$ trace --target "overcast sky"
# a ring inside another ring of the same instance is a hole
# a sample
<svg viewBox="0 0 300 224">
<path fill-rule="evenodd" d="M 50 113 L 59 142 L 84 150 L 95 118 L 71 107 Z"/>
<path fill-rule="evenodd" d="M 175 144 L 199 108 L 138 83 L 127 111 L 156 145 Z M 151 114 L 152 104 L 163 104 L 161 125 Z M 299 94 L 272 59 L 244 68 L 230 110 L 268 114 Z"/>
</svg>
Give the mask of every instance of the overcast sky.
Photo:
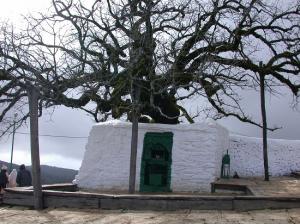
<svg viewBox="0 0 300 224">
<path fill-rule="evenodd" d="M 42 117 L 39 124 L 40 135 L 64 136 L 77 137 L 75 138 L 56 137 L 44 136 L 40 136 L 40 147 L 41 163 L 44 164 L 70 168 L 79 169 L 87 141 L 87 137 L 94 121 L 83 112 L 60 107 L 52 113 L 49 113 Z M 300 112 L 295 109 L 291 109 L 292 99 L 291 94 L 285 93 L 280 97 L 267 97 L 267 104 L 268 122 L 269 126 L 277 125 L 283 128 L 268 135 L 273 138 L 300 139 Z M 0 0 L 0 20 L 8 19 L 18 24 L 22 24 L 22 18 L 19 14 L 25 14 L 28 12 L 35 12 L 45 10 L 49 4 L 47 0 Z M 30 147 L 28 127 L 24 127 L 16 131 L 15 140 L 13 162 L 19 164 L 23 163 L 30 164 Z M 234 133 L 257 137 L 261 135 L 261 130 L 253 126 L 242 123 L 234 119 L 225 119 L 218 122 Z M 258 94 L 247 93 L 243 94 L 248 112 L 255 118 L 259 120 L 260 116 L 259 98 Z M 10 161 L 11 146 L 12 141 L 11 136 L 5 136 L 0 141 L 0 160 Z M 189 107 L 194 107 L 200 102 L 196 100 L 189 102 Z"/>
</svg>

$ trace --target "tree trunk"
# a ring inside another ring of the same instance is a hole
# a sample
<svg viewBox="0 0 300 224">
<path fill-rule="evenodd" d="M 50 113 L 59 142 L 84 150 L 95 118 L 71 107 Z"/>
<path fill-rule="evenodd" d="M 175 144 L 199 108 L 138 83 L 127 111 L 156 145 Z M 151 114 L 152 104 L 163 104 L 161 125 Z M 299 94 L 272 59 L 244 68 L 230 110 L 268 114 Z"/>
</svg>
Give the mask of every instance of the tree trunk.
<svg viewBox="0 0 300 224">
<path fill-rule="evenodd" d="M 132 194 L 135 192 L 136 170 L 136 160 L 137 154 L 138 134 L 138 130 L 139 110 L 139 105 L 140 89 L 136 80 L 132 79 L 131 86 L 132 107 L 131 115 L 132 125 L 131 147 L 130 162 L 129 184 L 129 193 Z"/>
<path fill-rule="evenodd" d="M 41 210 L 43 207 L 42 188 L 41 184 L 40 171 L 40 164 L 39 147 L 38 126 L 38 94 L 37 90 L 33 87 L 29 87 L 27 91 L 28 93 L 29 101 L 30 123 L 31 148 L 32 173 L 33 180 L 34 206 L 36 210 Z"/>
<path fill-rule="evenodd" d="M 132 113 L 132 129 L 131 146 L 130 163 L 130 167 L 129 186 L 129 193 L 132 194 L 135 192 L 136 171 L 136 163 L 137 151 L 138 133 L 138 115 L 135 110 Z"/>
<path fill-rule="evenodd" d="M 267 122 L 265 104 L 265 78 L 264 74 L 260 74 L 260 91 L 261 105 L 261 109 L 263 128 L 263 153 L 264 165 L 264 169 L 265 181 L 269 181 L 269 172 L 268 161 L 267 142 Z"/>
</svg>

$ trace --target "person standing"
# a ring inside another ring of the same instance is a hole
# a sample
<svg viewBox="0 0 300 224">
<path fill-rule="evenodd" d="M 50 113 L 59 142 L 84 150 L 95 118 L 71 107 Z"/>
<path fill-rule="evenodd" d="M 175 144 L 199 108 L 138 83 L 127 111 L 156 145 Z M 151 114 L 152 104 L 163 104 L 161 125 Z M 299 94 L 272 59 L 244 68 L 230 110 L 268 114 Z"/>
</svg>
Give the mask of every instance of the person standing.
<svg viewBox="0 0 300 224">
<path fill-rule="evenodd" d="M 8 177 L 7 168 L 4 164 L 1 168 L 0 177 L 0 191 L 1 193 L 5 192 L 2 190 L 7 187 L 8 181 Z"/>
<path fill-rule="evenodd" d="M 31 186 L 32 179 L 31 177 L 31 173 L 26 169 L 24 164 L 22 164 L 21 166 L 20 164 L 19 170 L 17 174 L 16 183 L 17 183 L 19 187 Z"/>
<path fill-rule="evenodd" d="M 12 188 L 17 186 L 16 180 L 17 176 L 17 170 L 15 169 L 13 169 L 9 175 L 8 179 L 9 183 L 8 182 L 8 187 Z"/>
</svg>

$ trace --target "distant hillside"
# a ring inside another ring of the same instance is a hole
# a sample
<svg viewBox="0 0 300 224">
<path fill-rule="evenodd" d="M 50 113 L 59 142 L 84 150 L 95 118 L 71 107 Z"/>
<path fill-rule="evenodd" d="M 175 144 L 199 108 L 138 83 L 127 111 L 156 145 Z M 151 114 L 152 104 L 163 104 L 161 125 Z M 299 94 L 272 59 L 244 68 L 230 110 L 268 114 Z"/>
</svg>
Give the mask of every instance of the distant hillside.
<svg viewBox="0 0 300 224">
<path fill-rule="evenodd" d="M 61 168 L 52 166 L 45 165 L 41 165 L 41 180 L 42 184 L 46 184 L 65 183 L 71 183 L 75 176 L 78 172 L 77 170 Z M 0 164 L 2 167 L 2 164 L 6 165 L 9 169 L 10 163 L 5 162 L 0 160 Z M 20 165 L 14 164 L 13 164 L 12 168 L 14 168 L 18 170 L 19 166 Z M 27 169 L 31 171 L 31 166 L 28 166 Z"/>
</svg>

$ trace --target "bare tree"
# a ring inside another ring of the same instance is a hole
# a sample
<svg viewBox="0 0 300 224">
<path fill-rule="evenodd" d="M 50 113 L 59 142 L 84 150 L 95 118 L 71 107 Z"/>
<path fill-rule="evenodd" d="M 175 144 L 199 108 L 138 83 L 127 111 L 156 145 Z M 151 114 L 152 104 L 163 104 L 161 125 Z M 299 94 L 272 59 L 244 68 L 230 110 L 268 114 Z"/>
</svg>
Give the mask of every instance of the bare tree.
<svg viewBox="0 0 300 224">
<path fill-rule="evenodd" d="M 248 79 L 257 80 L 260 87 L 261 98 L 262 122 L 263 134 L 263 154 L 264 162 L 265 180 L 269 180 L 267 142 L 267 129 L 272 130 L 276 130 L 276 128 L 269 128 L 267 125 L 267 117 L 265 109 L 265 101 L 264 97 L 265 85 L 267 85 L 268 89 L 271 93 L 276 91 L 276 86 L 285 86 L 291 91 L 294 96 L 298 97 L 300 85 L 299 75 L 300 67 L 300 13 L 299 1 L 289 1 L 289 5 L 281 1 L 250 1 L 248 7 L 244 7 L 244 12 L 241 18 L 236 24 L 238 24 L 232 31 L 234 39 L 238 47 L 235 51 L 235 58 L 226 56 L 212 55 L 214 61 L 223 65 L 238 68 L 243 74 L 247 74 Z M 222 102 L 213 100 L 219 104 L 214 106 L 220 113 L 226 116 L 230 114 L 218 109 Z M 257 79 L 256 72 L 259 76 Z M 216 92 L 215 98 L 218 94 Z"/>
<path fill-rule="evenodd" d="M 251 119 L 240 106 L 239 91 L 248 88 L 256 88 L 253 81 L 256 73 L 271 77 L 279 83 L 286 85 L 296 97 L 299 90 L 299 1 L 291 1 L 288 7 L 281 1 L 243 0 L 210 0 L 203 2 L 195 0 L 173 1 L 168 0 L 118 1 L 109 0 L 103 1 L 96 0 L 91 3 L 83 3 L 77 0 L 53 0 L 53 7 L 47 15 L 28 18 L 28 29 L 22 33 L 22 41 L 16 42 L 19 38 L 12 33 L 6 33 L 10 40 L 5 37 L 1 39 L 1 79 L 4 83 L 1 87 L 0 93 L 6 97 L 2 102 L 5 106 L 0 121 L 4 122 L 8 111 L 21 102 L 22 90 L 22 83 L 28 81 L 38 85 L 40 90 L 40 109 L 60 105 L 81 109 L 92 115 L 97 122 L 113 118 L 125 117 L 134 122 L 133 129 L 130 191 L 134 192 L 135 162 L 138 122 L 143 120 L 142 115 L 148 115 L 157 123 L 178 124 L 180 116 L 184 116 L 189 122 L 193 122 L 193 116 L 177 103 L 196 94 L 206 99 L 210 106 L 209 112 L 216 118 L 232 116 L 242 121 L 262 127 L 261 123 Z M 263 65 L 259 67 L 259 61 L 263 61 Z M 15 86 L 15 79 L 19 84 Z"/>
</svg>

